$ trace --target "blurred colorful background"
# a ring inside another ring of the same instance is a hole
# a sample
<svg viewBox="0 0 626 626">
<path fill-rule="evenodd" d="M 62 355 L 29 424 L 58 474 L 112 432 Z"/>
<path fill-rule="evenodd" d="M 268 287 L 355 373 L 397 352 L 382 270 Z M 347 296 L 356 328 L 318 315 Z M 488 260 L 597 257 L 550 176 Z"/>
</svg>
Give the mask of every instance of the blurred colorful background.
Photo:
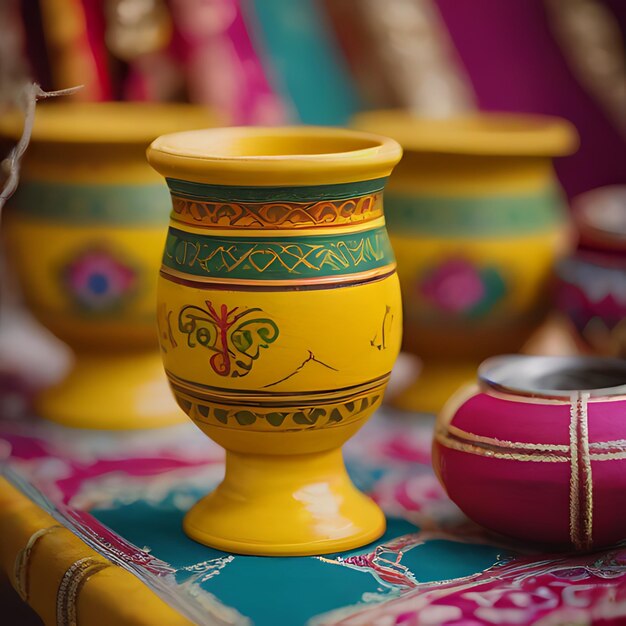
<svg viewBox="0 0 626 626">
<path fill-rule="evenodd" d="M 453 0 L 157 0 L 41 0 L 29 2 L 5 1 L 2 8 L 2 66 L 7 77 L 20 73 L 31 77 L 47 90 L 84 85 L 74 98 L 84 100 L 189 101 L 214 106 L 233 124 L 295 124 L 345 125 L 357 110 L 403 107 L 425 116 L 443 117 L 471 109 L 529 112 L 563 116 L 573 122 L 581 136 L 580 151 L 557 165 L 562 183 L 570 196 L 604 185 L 626 182 L 626 97 L 623 38 L 626 20 L 626 8 L 621 0 L 474 0 L 460 3 Z M 12 94 L 4 88 L 1 95 L 6 102 Z"/>
</svg>

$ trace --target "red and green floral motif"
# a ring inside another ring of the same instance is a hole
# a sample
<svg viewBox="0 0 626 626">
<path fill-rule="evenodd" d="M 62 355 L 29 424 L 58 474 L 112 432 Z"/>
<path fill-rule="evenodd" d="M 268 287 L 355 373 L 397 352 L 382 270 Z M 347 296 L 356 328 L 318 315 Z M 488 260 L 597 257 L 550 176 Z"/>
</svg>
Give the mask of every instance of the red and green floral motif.
<svg viewBox="0 0 626 626">
<path fill-rule="evenodd" d="M 206 300 L 206 309 L 187 304 L 180 312 L 178 318 L 179 330 L 187 336 L 188 346 L 192 348 L 200 345 L 212 352 L 209 363 L 214 372 L 220 376 L 237 377 L 246 376 L 251 370 L 254 363 L 260 355 L 261 349 L 266 348 L 278 338 L 279 334 L 278 326 L 264 314 L 260 308 L 252 308 L 241 310 L 237 307 L 229 310 L 225 304 L 214 306 L 212 301 Z"/>
<path fill-rule="evenodd" d="M 82 251 L 65 266 L 62 273 L 62 279 L 65 290 L 79 307 L 92 313 L 109 312 L 122 306 L 136 291 L 138 279 L 136 270 L 119 259 L 109 251 L 104 249 L 90 249 Z"/>
<path fill-rule="evenodd" d="M 506 294 L 506 286 L 502 277 L 496 268 L 490 267 L 478 267 L 468 260 L 463 258 L 449 258 L 439 265 L 428 270 L 421 278 L 417 286 L 419 296 L 444 314 L 466 318 L 479 318 L 489 313 L 493 308 Z"/>
</svg>

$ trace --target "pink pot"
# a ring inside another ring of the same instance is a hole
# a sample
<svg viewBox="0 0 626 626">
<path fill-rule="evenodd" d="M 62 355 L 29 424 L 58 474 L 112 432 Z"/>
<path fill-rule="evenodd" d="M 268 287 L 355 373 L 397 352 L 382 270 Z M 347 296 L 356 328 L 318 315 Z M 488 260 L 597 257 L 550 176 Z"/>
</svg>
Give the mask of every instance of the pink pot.
<svg viewBox="0 0 626 626">
<path fill-rule="evenodd" d="M 522 540 L 581 550 L 614 543 L 626 537 L 626 361 L 606 358 L 575 357 L 503 356 L 485 360 L 478 372 L 478 384 L 464 389 L 451 399 L 438 417 L 433 448 L 433 463 L 437 474 L 452 500 L 474 521 L 496 532 Z"/>
</svg>

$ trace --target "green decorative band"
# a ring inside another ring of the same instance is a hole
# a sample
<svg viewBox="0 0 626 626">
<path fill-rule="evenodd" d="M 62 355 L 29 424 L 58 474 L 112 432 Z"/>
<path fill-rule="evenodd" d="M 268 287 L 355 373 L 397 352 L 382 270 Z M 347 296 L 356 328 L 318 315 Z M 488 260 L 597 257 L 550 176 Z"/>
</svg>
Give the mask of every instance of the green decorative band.
<svg viewBox="0 0 626 626">
<path fill-rule="evenodd" d="M 414 196 L 392 192 L 385 192 L 385 213 L 388 226 L 391 232 L 400 234 L 410 232 L 438 236 L 490 236 L 527 234 L 541 231 L 559 224 L 565 218 L 564 201 L 559 191 L 553 187 L 540 192 L 526 195 L 502 195 L 467 197 L 440 197 Z"/>
<path fill-rule="evenodd" d="M 248 428 L 259 430 L 327 428 L 344 425 L 366 416 L 379 406 L 388 380 L 389 374 L 343 390 L 314 391 L 284 393 L 273 391 L 262 397 L 263 392 L 248 390 L 218 390 L 215 394 L 211 388 L 175 376 L 170 372 L 166 372 L 178 404 L 194 421 L 219 427 Z"/>
<path fill-rule="evenodd" d="M 387 178 L 382 178 L 371 180 L 340 184 L 290 187 L 264 187 L 256 186 L 252 187 L 213 185 L 168 178 L 167 182 L 171 192 L 175 196 L 222 202 L 272 202 L 281 201 L 304 202 L 326 200 L 338 200 L 372 194 L 380 191 L 384 188 Z"/>
<path fill-rule="evenodd" d="M 329 428 L 343 426 L 365 418 L 375 410 L 381 403 L 384 391 L 384 387 L 357 398 L 342 402 L 325 405 L 316 402 L 313 406 L 301 406 L 266 408 L 259 406 L 248 407 L 241 405 L 222 404 L 197 398 L 192 395 L 179 390 L 172 384 L 172 389 L 177 403 L 196 423 L 219 427 L 240 428 L 248 428 L 252 430 L 270 431 L 275 430 L 309 430 L 313 428 Z"/>
<path fill-rule="evenodd" d="M 120 185 L 98 184 L 78 184 L 25 181 L 18 188 L 11 200 L 11 205 L 22 214 L 56 222 L 72 224 L 87 224 L 146 225 L 159 225 L 165 228 L 171 208 L 171 200 L 166 186 L 162 184 L 136 184 Z"/>
<path fill-rule="evenodd" d="M 281 237 L 264 238 L 256 237 L 218 237 L 187 232 L 173 228 L 169 229 L 163 260 L 163 266 L 184 275 L 208 278 L 238 279 L 262 281 L 312 279 L 333 277 L 373 271 L 394 264 L 394 257 L 386 230 L 383 226 L 368 230 L 331 236 Z"/>
</svg>

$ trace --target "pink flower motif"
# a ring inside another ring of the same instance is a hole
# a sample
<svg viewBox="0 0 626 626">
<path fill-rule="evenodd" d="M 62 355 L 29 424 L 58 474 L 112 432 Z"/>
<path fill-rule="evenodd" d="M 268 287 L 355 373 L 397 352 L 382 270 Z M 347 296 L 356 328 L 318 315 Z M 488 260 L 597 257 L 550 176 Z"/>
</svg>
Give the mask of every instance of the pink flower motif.
<svg viewBox="0 0 626 626">
<path fill-rule="evenodd" d="M 440 309 L 444 311 L 457 314 L 471 310 L 483 300 L 486 294 L 485 287 L 481 276 L 475 267 L 465 259 L 449 259 L 434 269 L 420 285 L 421 294 L 432 302 Z"/>
<path fill-rule="evenodd" d="M 70 291 L 80 304 L 91 310 L 103 310 L 116 305 L 135 287 L 137 279 L 136 272 L 131 268 L 119 261 L 108 252 L 103 250 L 90 250 L 83 253 L 76 258 L 67 266 L 65 274 L 66 283 Z"/>
</svg>

